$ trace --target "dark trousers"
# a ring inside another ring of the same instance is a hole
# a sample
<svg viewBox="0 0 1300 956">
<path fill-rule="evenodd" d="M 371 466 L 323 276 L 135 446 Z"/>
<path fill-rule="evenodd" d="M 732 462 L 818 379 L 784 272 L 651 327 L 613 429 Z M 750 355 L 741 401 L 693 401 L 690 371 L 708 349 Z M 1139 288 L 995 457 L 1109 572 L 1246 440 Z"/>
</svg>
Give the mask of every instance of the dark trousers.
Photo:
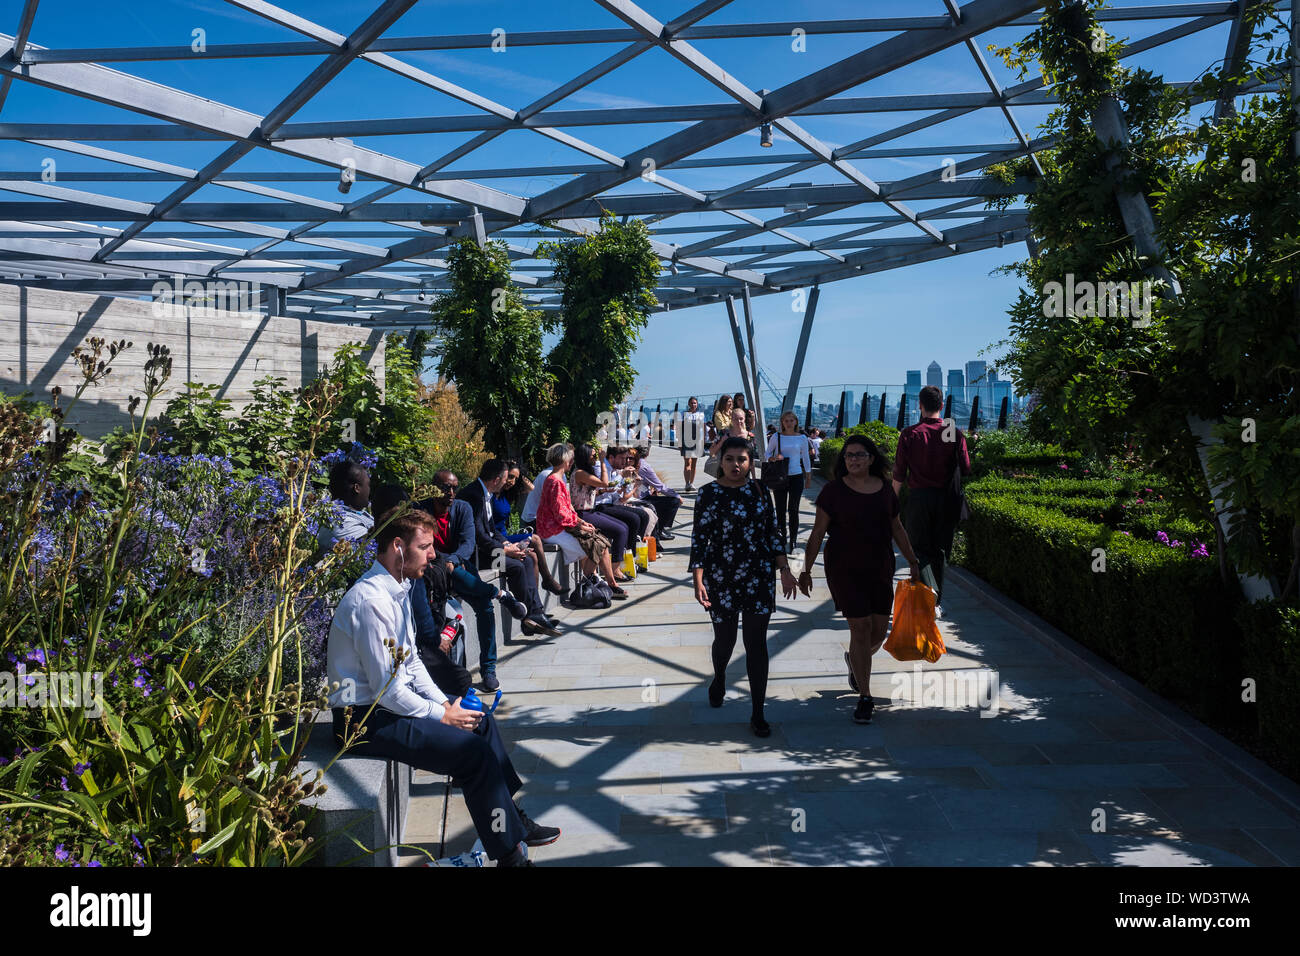
<svg viewBox="0 0 1300 956">
<path fill-rule="evenodd" d="M 763 717 L 766 689 L 769 672 L 769 659 L 766 641 L 770 614 L 752 614 L 745 612 L 743 622 L 742 637 L 745 650 L 747 674 L 750 682 L 752 715 L 757 718 Z M 713 623 L 714 637 L 711 653 L 715 674 L 714 685 L 720 689 L 725 687 L 725 671 L 735 646 L 740 618 L 740 614 L 734 614 Z"/>
<path fill-rule="evenodd" d="M 627 523 L 601 511 L 592 509 L 580 512 L 579 516 L 591 524 L 611 542 L 610 556 L 612 563 L 616 566 L 622 562 L 629 540 L 629 528 Z"/>
<path fill-rule="evenodd" d="M 948 488 L 909 488 L 907 505 L 904 517 L 904 526 L 913 549 L 922 568 L 929 566 L 936 582 L 936 603 L 942 603 L 944 575 L 946 559 L 951 550 L 955 527 L 951 519 Z"/>
<path fill-rule="evenodd" d="M 507 590 L 526 605 L 530 614 L 541 611 L 543 606 L 540 596 L 536 589 L 536 573 L 531 561 L 527 564 L 521 559 L 502 555 L 495 559 L 500 563 Z"/>
<path fill-rule="evenodd" d="M 467 807 L 489 858 L 499 859 L 510 854 L 525 837 L 524 828 L 513 802 L 513 796 L 523 785 L 513 767 L 492 717 L 485 714 L 473 732 L 447 726 L 436 719 L 399 716 L 377 707 L 365 718 L 366 732 L 350 752 L 358 756 L 392 759 L 429 772 L 451 775 L 463 791 Z M 333 711 L 336 742 L 340 743 L 344 729 L 342 708 Z M 353 707 L 354 720 L 359 719 L 366 709 Z"/>
<path fill-rule="evenodd" d="M 787 489 L 772 491 L 776 513 L 777 526 L 786 543 L 787 552 L 795 545 L 799 526 L 799 512 L 805 480 L 805 476 L 801 473 L 789 477 Z"/>
<path fill-rule="evenodd" d="M 456 640 L 451 649 L 450 656 L 442 651 L 439 642 L 417 639 L 417 649 L 421 660 L 434 683 L 452 700 L 464 695 L 472 684 L 471 674 L 464 666 L 464 637 Z"/>
<path fill-rule="evenodd" d="M 495 674 L 497 653 L 495 635 L 496 626 L 494 608 L 494 602 L 498 589 L 495 585 L 485 582 L 471 569 L 461 566 L 453 571 L 451 577 L 453 593 L 464 598 L 474 611 L 480 648 L 480 675 Z"/>
<path fill-rule="evenodd" d="M 630 542 L 639 537 L 644 537 L 649 524 L 649 515 L 642 509 L 615 504 L 605 504 L 596 506 L 596 511 L 618 519 L 628 526 Z"/>
<path fill-rule="evenodd" d="M 644 499 L 654 508 L 659 520 L 656 530 L 670 530 L 672 524 L 682 503 L 680 498 L 674 495 L 653 495 Z"/>
</svg>

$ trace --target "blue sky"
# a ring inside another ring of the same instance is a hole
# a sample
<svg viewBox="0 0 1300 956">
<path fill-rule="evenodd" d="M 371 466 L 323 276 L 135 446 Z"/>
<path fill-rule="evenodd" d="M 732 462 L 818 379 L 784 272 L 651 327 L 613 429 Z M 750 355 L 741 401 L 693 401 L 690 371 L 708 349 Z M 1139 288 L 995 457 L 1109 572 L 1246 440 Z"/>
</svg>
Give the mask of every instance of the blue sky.
<svg viewBox="0 0 1300 956">
<path fill-rule="evenodd" d="M 1015 295 L 1015 280 L 992 271 L 1027 254 L 1019 244 L 826 285 L 823 290 L 802 380 L 803 384 L 900 383 L 906 370 L 937 360 L 945 369 L 959 367 L 1007 334 L 1006 308 Z M 616 45 L 509 46 L 510 32 L 623 26 L 613 15 L 587 0 L 551 0 L 543 3 L 421 0 L 386 35 L 506 33 L 507 51 L 495 54 L 488 48 L 399 54 L 402 59 L 516 110 L 617 51 Z M 205 30 L 207 44 L 301 39 L 299 34 L 218 0 L 41 0 L 31 41 L 46 47 L 189 45 L 195 28 Z M 726 310 L 714 305 L 652 316 L 637 355 L 637 397 L 714 392 L 739 387 Z M 319 63 L 319 58 L 215 59 L 198 56 L 180 61 L 111 63 L 112 68 L 261 114 L 270 109 Z M 291 122 L 476 113 L 473 107 L 365 62 L 353 63 L 292 118 Z M 774 89 L 880 41 L 888 35 L 808 36 L 806 52 L 794 52 L 788 37 L 698 41 L 695 46 L 753 89 Z M 556 105 L 558 110 L 723 102 L 726 96 L 661 50 L 655 48 Z M 942 0 L 825 0 L 793 6 L 777 0 L 736 0 L 702 22 L 724 23 L 944 14 Z M 987 90 L 968 52 L 959 46 L 841 94 L 859 96 Z M 147 118 L 89 100 L 16 82 L 0 116 L 0 122 L 142 122 Z M 449 167 L 450 171 L 592 162 L 584 153 L 529 131 L 510 131 Z M 758 357 L 779 384 L 785 384 L 801 320 L 787 293 L 755 298 Z M 1222 57 L 1228 27 L 1223 23 L 1136 58 L 1136 63 L 1172 79 L 1191 79 Z M 998 110 L 984 110 L 894 141 L 890 146 L 1012 142 L 1012 131 Z M 867 116 L 807 116 L 800 124 L 833 148 L 907 122 L 919 114 L 884 113 Z M 0 140 L 0 169 L 38 170 L 43 156 L 56 155 L 60 172 L 123 168 L 98 160 L 12 140 Z M 361 144 L 422 164 L 455 148 L 474 134 L 365 137 Z M 216 142 L 97 143 L 96 145 L 200 169 L 225 146 Z M 645 124 L 565 130 L 622 156 L 685 125 Z M 284 0 L 284 8 L 345 35 L 363 21 L 372 4 L 334 0 Z M 697 190 L 718 189 L 774 168 L 746 166 L 668 172 L 673 178 Z M 855 164 L 877 182 L 913 175 L 939 165 L 926 159 L 872 158 Z M 76 183 L 74 187 L 144 202 L 163 199 L 174 183 Z M 231 171 L 322 169 L 298 159 L 259 150 L 237 163 Z M 534 195 L 568 180 L 564 175 L 479 180 L 514 195 Z M 663 228 L 710 225 L 722 231 L 739 224 L 723 213 L 676 215 Z M 759 153 L 753 131 L 706 151 L 717 156 Z M 1116 35 L 1136 39 L 1172 25 L 1139 20 L 1114 25 Z M 672 20 L 692 3 L 645 0 L 641 5 L 660 20 Z M 194 195 L 194 201 L 248 200 L 256 197 L 211 184 Z M 340 199 L 330 183 L 271 184 L 322 199 Z M 0 0 L 0 32 L 14 32 L 22 5 L 17 0 Z M 1031 137 L 1046 108 L 1018 107 L 1014 114 Z M 819 184 L 846 181 L 822 167 L 789 178 Z M 998 83 L 1012 86 L 1019 78 L 986 53 Z M 1023 31 L 1003 29 L 984 36 L 980 45 L 1011 42 Z M 792 230 L 813 240 L 847 228 L 806 226 Z M 701 236 L 668 232 L 657 238 L 686 245 Z M 855 207 L 835 215 L 878 214 L 877 205 Z M 618 191 L 643 192 L 654 188 L 636 179 Z M 778 133 L 775 154 L 798 149 Z M 751 210 L 764 219 L 782 214 L 778 210 Z M 258 240 L 213 240 L 247 247 Z M 917 235 L 900 227 L 880 236 Z M 283 255 L 309 248 L 287 243 Z M 918 200 L 917 211 L 940 204 Z M 0 192 L 0 201 L 21 198 Z"/>
</svg>

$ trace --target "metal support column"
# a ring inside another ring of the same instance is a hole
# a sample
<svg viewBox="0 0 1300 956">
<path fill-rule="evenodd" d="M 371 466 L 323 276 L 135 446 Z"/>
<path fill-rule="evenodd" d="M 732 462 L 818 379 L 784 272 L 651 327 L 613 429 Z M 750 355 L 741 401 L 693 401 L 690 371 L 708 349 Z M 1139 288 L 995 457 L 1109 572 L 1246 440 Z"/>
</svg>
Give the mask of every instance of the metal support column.
<svg viewBox="0 0 1300 956">
<path fill-rule="evenodd" d="M 801 330 L 786 394 L 782 406 L 782 412 L 792 409 L 798 388 L 820 291 L 820 287 L 815 285 L 810 292 L 805 308 Z"/>
<path fill-rule="evenodd" d="M 757 447 L 762 450 L 766 441 L 766 427 L 761 394 L 761 378 L 757 361 L 755 345 L 755 334 L 750 293 L 748 283 L 742 287 L 742 298 L 746 324 L 751 370 L 751 379 L 754 395 L 753 407 L 755 418 L 754 432 L 759 438 L 756 442 Z"/>
<path fill-rule="evenodd" d="M 746 361 L 745 350 L 741 332 L 735 309 L 733 296 L 726 296 L 725 303 L 730 322 L 737 359 L 742 381 L 742 390 L 748 403 L 752 406 L 754 399 L 754 394 Z"/>
</svg>

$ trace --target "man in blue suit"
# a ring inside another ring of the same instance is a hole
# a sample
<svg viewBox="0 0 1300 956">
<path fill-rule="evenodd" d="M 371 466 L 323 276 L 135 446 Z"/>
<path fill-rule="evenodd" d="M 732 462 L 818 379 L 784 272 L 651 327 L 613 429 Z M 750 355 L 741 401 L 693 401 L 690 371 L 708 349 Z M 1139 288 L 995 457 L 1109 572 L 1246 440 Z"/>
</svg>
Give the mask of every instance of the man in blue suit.
<svg viewBox="0 0 1300 956">
<path fill-rule="evenodd" d="M 499 492 L 507 480 L 508 468 L 504 460 L 494 458 L 486 461 L 481 467 L 478 479 L 460 491 L 458 500 L 469 505 L 474 515 L 476 560 L 478 570 L 499 569 L 509 591 L 527 605 L 528 613 L 520 624 L 523 634 L 530 635 L 544 633 L 553 636 L 560 636 L 554 620 L 545 615 L 543 602 L 537 590 L 537 571 L 532 550 L 523 544 L 511 543 L 494 526 L 491 497 Z"/>
<path fill-rule="evenodd" d="M 435 474 L 434 483 L 444 496 L 423 500 L 417 507 L 432 514 L 439 524 L 439 535 L 435 539 L 437 543 L 437 560 L 449 565 L 453 593 L 464 598 L 474 611 L 480 647 L 480 687 L 487 691 L 494 691 L 500 688 L 496 675 L 496 629 L 493 600 L 499 600 L 516 619 L 523 619 L 528 613 L 528 607 L 506 591 L 484 581 L 478 576 L 474 561 L 475 549 L 474 514 L 471 505 L 456 498 L 460 483 L 454 473 L 444 470 Z"/>
</svg>

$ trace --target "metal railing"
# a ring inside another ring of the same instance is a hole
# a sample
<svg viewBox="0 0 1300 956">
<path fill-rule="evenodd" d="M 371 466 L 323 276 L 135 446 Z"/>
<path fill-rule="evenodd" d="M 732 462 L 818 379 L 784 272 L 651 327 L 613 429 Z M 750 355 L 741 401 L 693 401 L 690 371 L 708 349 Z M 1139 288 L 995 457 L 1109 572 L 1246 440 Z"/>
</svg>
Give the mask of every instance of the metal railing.
<svg viewBox="0 0 1300 956">
<path fill-rule="evenodd" d="M 837 435 L 854 425 L 878 419 L 900 429 L 921 420 L 917 398 L 921 385 L 844 384 L 815 386 L 801 390 L 792 407 L 803 428 L 816 427 L 827 435 Z M 1005 381 L 966 386 L 952 393 L 945 389 L 944 418 L 954 418 L 959 426 L 969 431 L 1005 427 L 1023 421 L 1027 411 L 1028 397 L 1014 395 Z M 624 436 L 642 433 L 645 422 L 651 425 L 652 441 L 675 444 L 670 434 L 678 432 L 690 395 L 633 398 L 614 409 L 617 430 Z M 762 394 L 765 420 L 770 424 L 778 423 L 784 397 L 766 389 Z M 710 419 L 716 402 L 724 393 L 695 393 L 701 411 Z"/>
</svg>

